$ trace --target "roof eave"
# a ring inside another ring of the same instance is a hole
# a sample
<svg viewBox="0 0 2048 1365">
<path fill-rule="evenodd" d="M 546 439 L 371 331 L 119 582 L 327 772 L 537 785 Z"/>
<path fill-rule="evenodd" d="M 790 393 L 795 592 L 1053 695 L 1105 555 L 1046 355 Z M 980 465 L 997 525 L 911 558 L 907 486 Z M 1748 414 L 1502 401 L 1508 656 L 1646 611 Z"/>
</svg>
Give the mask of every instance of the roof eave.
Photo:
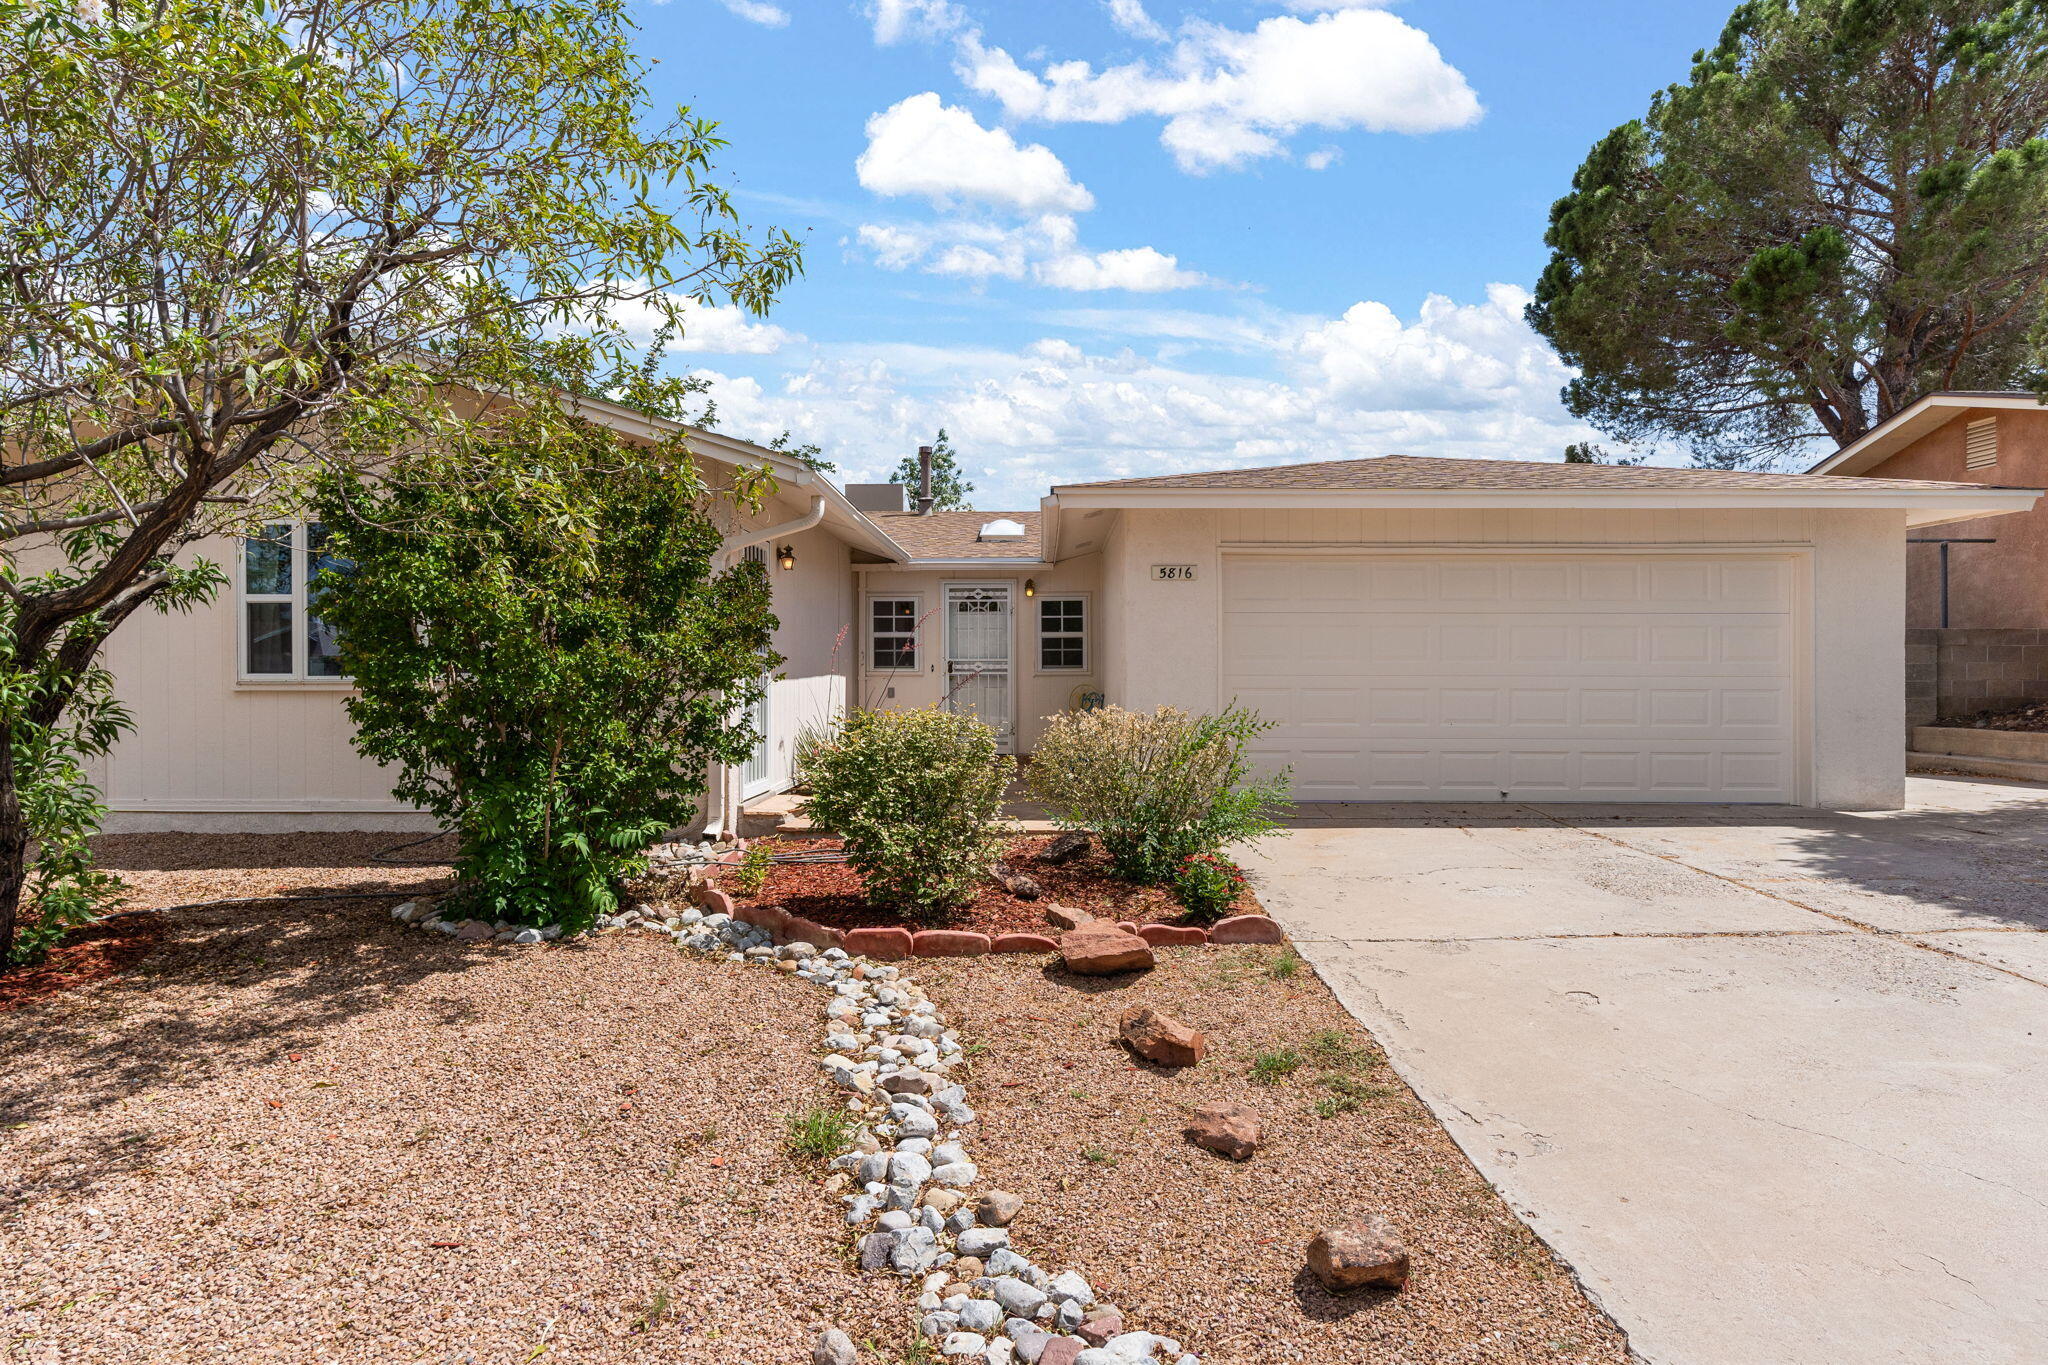
<svg viewBox="0 0 2048 1365">
<path fill-rule="evenodd" d="M 1806 470 L 1813 474 L 1856 475 L 1875 466 L 1908 444 L 1949 421 L 1957 411 L 1971 409 L 1996 410 L 2047 410 L 2037 397 L 2031 394 L 1935 393 L 1919 399 L 1859 438 Z"/>
<path fill-rule="evenodd" d="M 1840 490 L 1661 490 L 1219 489 L 1090 489 L 1072 486 L 1055 492 L 1051 501 L 1064 508 L 1241 508 L 1245 509 L 1328 508 L 1431 508 L 1449 510 L 1532 509 L 1625 510 L 1664 509 L 1740 509 L 1798 507 L 1844 510 L 1904 509 L 1909 525 L 1929 525 L 2028 510 L 2042 494 L 2042 489 L 1865 489 L 1846 482 Z"/>
</svg>

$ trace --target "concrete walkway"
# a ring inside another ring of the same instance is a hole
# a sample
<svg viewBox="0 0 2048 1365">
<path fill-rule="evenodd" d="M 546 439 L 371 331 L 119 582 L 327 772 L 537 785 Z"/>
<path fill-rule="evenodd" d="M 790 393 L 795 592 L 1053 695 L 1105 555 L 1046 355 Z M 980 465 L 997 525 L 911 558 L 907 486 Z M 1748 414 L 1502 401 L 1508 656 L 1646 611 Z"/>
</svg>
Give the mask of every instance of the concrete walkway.
<svg viewBox="0 0 2048 1365">
<path fill-rule="evenodd" d="M 1852 816 L 1775 807 L 1305 806 L 1293 832 L 1246 860 L 1266 904 L 1489 1178 L 1573 1267 L 1647 1360 L 1664 1365 L 1861 1365 L 1865 1362 L 2044 1362 L 2048 1343 L 2048 788 L 1993 780 L 1918 777 L 1905 812 Z"/>
</svg>

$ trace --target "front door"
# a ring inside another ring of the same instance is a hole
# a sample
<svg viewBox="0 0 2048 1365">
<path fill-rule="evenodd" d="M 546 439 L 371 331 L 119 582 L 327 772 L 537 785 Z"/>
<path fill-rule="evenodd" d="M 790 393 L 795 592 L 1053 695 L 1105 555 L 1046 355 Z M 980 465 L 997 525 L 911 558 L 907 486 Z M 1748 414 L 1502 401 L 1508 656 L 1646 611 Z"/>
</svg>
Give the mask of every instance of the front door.
<svg viewBox="0 0 2048 1365">
<path fill-rule="evenodd" d="M 1001 749 L 1008 753 L 1012 746 L 1012 603 L 1009 585 L 949 585 L 946 590 L 944 704 L 948 711 L 976 715 L 996 731 Z"/>
</svg>

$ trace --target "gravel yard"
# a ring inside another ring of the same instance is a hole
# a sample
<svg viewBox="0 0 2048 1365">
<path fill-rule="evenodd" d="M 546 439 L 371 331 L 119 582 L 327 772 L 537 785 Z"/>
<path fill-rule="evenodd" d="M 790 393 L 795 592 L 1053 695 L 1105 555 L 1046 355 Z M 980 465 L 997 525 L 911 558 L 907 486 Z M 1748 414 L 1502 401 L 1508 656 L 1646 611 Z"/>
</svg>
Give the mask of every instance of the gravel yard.
<svg viewBox="0 0 2048 1365">
<path fill-rule="evenodd" d="M 877 1365 L 917 1362 L 904 1283 L 850 1269 L 838 1204 L 781 1151 L 784 1116 L 832 1099 L 817 1068 L 821 991 L 762 968 L 707 961 L 638 934 L 532 949 L 462 943 L 392 924 L 385 899 L 215 908 L 167 915 L 162 941 L 130 971 L 0 1014 L 0 1214 L 0 1317 L 11 1360 L 34 1362 L 334 1361 L 474 1365 L 532 1361 L 802 1363 L 819 1328 L 843 1325 Z M 970 1046 L 981 1183 L 1025 1196 L 1018 1244 L 1082 1272 L 1136 1324 L 1180 1338 L 1209 1365 L 1281 1361 L 1625 1361 L 1624 1342 L 1469 1166 L 1320 983 L 1283 949 L 1164 949 L 1157 970 L 1137 979 L 1081 980 L 1030 958 L 920 959 L 913 970 Z M 288 887 L 385 888 L 438 881 L 440 870 L 362 864 L 390 836 L 298 836 L 252 841 L 133 836 L 104 843 L 147 905 Z M 1406 1232 L 1416 1265 L 1407 1291 L 1330 1297 L 1303 1271 L 1302 1248 L 1317 1227 L 1363 1211 L 1384 1213 Z M 1148 1002 L 1207 1032 L 1209 1058 L 1181 1072 L 1136 1063 L 1113 1042 L 1122 1009 Z M 1179 1136 L 1189 1110 L 1211 1098 L 1251 1102 L 1265 1117 L 1266 1147 L 1243 1165 L 1194 1149 Z"/>
</svg>

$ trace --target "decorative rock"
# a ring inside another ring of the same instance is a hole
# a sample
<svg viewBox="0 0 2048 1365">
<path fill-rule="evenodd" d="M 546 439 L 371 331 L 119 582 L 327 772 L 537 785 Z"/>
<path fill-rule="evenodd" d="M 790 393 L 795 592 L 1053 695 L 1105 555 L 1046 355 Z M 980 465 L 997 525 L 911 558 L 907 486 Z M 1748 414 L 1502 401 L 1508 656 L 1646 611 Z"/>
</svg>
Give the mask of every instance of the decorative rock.
<svg viewBox="0 0 2048 1365">
<path fill-rule="evenodd" d="M 472 919 L 461 922 L 454 932 L 461 941 L 474 942 L 493 938 L 496 932 L 489 923 Z"/>
<path fill-rule="evenodd" d="M 1083 1309 L 1094 1303 L 1095 1297 L 1087 1281 L 1076 1272 L 1069 1270 L 1052 1279 L 1047 1287 L 1049 1295 L 1056 1300 L 1078 1303 Z"/>
<path fill-rule="evenodd" d="M 959 1309 L 958 1318 L 960 1327 L 964 1330 L 985 1334 L 993 1332 L 1003 1320 L 1003 1310 L 997 1301 L 985 1299 L 971 1299 Z"/>
<path fill-rule="evenodd" d="M 1124 1325 L 1121 1313 L 1113 1308 L 1099 1309 L 1085 1317 L 1074 1332 L 1091 1346 L 1103 1347 L 1113 1338 L 1123 1334 Z"/>
<path fill-rule="evenodd" d="M 888 1232 L 875 1232 L 862 1236 L 857 1245 L 860 1268 L 865 1271 L 873 1271 L 885 1268 L 889 1265 L 896 1245 L 896 1235 Z"/>
<path fill-rule="evenodd" d="M 1153 950 L 1142 938 L 1099 921 L 1092 920 L 1064 934 L 1059 941 L 1058 947 L 1067 968 L 1075 973 L 1087 975 L 1105 975 L 1136 970 L 1150 970 L 1154 964 Z"/>
<path fill-rule="evenodd" d="M 1089 1349 L 1084 1341 L 1073 1337 L 1054 1337 L 1046 1344 L 1035 1365 L 1074 1365 L 1083 1351 Z"/>
<path fill-rule="evenodd" d="M 1047 1301 L 1048 1295 L 1021 1279 L 1012 1277 L 1003 1277 L 995 1280 L 993 1290 L 995 1300 L 1012 1315 L 1027 1318 L 1036 1313 Z"/>
<path fill-rule="evenodd" d="M 951 1214 L 963 1201 L 963 1196 L 954 1191 L 943 1189 L 930 1189 L 925 1192 L 923 1202 L 926 1206 L 934 1208 L 943 1216 Z"/>
<path fill-rule="evenodd" d="M 1123 1043 L 1140 1056 L 1163 1065 L 1182 1067 L 1194 1065 L 1206 1055 L 1206 1040 L 1200 1032 L 1147 1005 L 1128 1008 L 1120 1018 L 1120 1036 Z"/>
<path fill-rule="evenodd" d="M 896 927 L 867 927 L 846 931 L 843 937 L 843 947 L 848 954 L 883 960 L 898 960 L 913 955 L 914 937 L 910 930 Z"/>
<path fill-rule="evenodd" d="M 1216 944 L 1278 944 L 1284 941 L 1284 935 L 1277 922 L 1263 915 L 1244 915 L 1225 918 L 1209 928 L 1209 941 Z"/>
<path fill-rule="evenodd" d="M 1056 866 L 1067 864 L 1086 854 L 1091 846 L 1091 836 L 1083 831 L 1068 831 L 1058 836 L 1037 855 L 1039 861 Z"/>
<path fill-rule="evenodd" d="M 977 1202 L 976 1215 L 981 1225 L 995 1227 L 1007 1227 L 1020 1213 L 1024 1205 L 1023 1197 L 1001 1190 L 992 1190 L 983 1194 Z"/>
<path fill-rule="evenodd" d="M 723 891 L 707 885 L 699 892 L 699 903 L 707 919 L 715 915 L 733 916 L 735 912 L 735 904 L 729 895 Z"/>
<path fill-rule="evenodd" d="M 1209 943 L 1209 932 L 1200 926 L 1179 926 L 1147 923 L 1138 927 L 1138 935 L 1154 947 L 1165 946 L 1197 946 Z"/>
<path fill-rule="evenodd" d="M 986 1257 L 998 1248 L 1008 1247 L 1009 1232 L 998 1228 L 984 1228 L 974 1227 L 961 1232 L 956 1240 L 956 1249 L 962 1257 Z"/>
<path fill-rule="evenodd" d="M 899 1152 L 889 1161 L 889 1184 L 913 1188 L 922 1186 L 930 1180 L 933 1168 L 924 1156 L 911 1152 Z"/>
<path fill-rule="evenodd" d="M 1410 1269 L 1410 1257 L 1397 1229 L 1380 1215 L 1368 1215 L 1350 1224 L 1318 1232 L 1306 1251 L 1309 1268 L 1321 1283 L 1335 1293 L 1369 1287 L 1399 1289 L 1405 1285 Z"/>
<path fill-rule="evenodd" d="M 937 1087 L 932 1077 L 913 1068 L 886 1075 L 880 1082 L 880 1089 L 893 1095 L 910 1094 L 928 1095 Z"/>
<path fill-rule="evenodd" d="M 978 1177 L 978 1169 L 973 1162 L 954 1162 L 935 1167 L 932 1172 L 932 1180 L 939 1184 L 956 1188 L 963 1188 L 972 1184 Z"/>
<path fill-rule="evenodd" d="M 541 930 L 534 928 L 526 928 L 516 932 L 510 940 L 516 944 L 524 945 L 537 944 L 544 941 L 544 936 Z"/>
<path fill-rule="evenodd" d="M 945 1336 L 939 1349 L 944 1357 L 971 1358 L 984 1356 L 988 1342 L 982 1335 L 970 1332 L 955 1332 Z"/>
<path fill-rule="evenodd" d="M 928 1112 L 898 1103 L 891 1111 L 897 1122 L 899 1136 L 932 1137 L 938 1130 L 938 1123 Z"/>
<path fill-rule="evenodd" d="M 985 955 L 990 951 L 991 941 L 987 935 L 976 932 L 951 930 L 923 930 L 913 936 L 912 953 L 924 957 L 960 957 Z"/>
<path fill-rule="evenodd" d="M 850 1338 L 840 1329 L 835 1328 L 827 1331 L 819 1337 L 814 1345 L 811 1356 L 812 1365 L 859 1365 L 859 1358 L 857 1350 Z"/>
<path fill-rule="evenodd" d="M 971 1281 L 981 1277 L 985 1269 L 983 1262 L 974 1256 L 960 1257 L 951 1268 L 961 1279 Z"/>
<path fill-rule="evenodd" d="M 791 943 L 827 948 L 841 946 L 843 937 L 842 932 L 797 915 L 785 915 L 782 936 Z"/>
<path fill-rule="evenodd" d="M 991 941 L 990 951 L 994 953 L 1047 953 L 1059 950 L 1057 942 L 1049 936 L 1023 932 L 1013 932 L 995 936 Z"/>
<path fill-rule="evenodd" d="M 1062 930 L 1071 930 L 1093 920 L 1094 916 L 1087 911 L 1054 903 L 1048 903 L 1045 908 L 1045 914 L 1049 923 Z"/>
<path fill-rule="evenodd" d="M 1042 896 L 1043 890 L 1039 883 L 1029 876 L 999 866 L 991 870 L 995 880 L 1007 891 L 1018 899 L 1026 901 L 1036 901 Z"/>
<path fill-rule="evenodd" d="M 1184 1131 L 1188 1139 L 1196 1145 L 1234 1161 L 1244 1161 L 1254 1154 L 1262 1141 L 1262 1126 L 1257 1112 L 1248 1105 L 1224 1101 L 1211 1101 L 1198 1106 L 1193 1120 Z"/>
</svg>

